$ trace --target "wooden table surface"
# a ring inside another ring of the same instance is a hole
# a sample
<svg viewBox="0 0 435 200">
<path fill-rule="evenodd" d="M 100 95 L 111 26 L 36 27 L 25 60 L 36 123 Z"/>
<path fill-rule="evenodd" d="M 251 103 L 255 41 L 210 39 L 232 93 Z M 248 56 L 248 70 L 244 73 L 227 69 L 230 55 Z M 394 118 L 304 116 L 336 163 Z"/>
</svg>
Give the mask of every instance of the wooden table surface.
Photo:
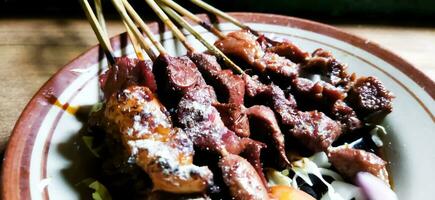
<svg viewBox="0 0 435 200">
<path fill-rule="evenodd" d="M 23 109 L 32 96 L 42 85 L 51 76 L 65 64 L 98 42 L 97 41 L 87 21 L 76 19 L 72 20 L 62 19 L 0 19 L 0 127 L 0 152 L 3 150 L 15 123 Z M 435 76 L 435 27 L 429 28 L 363 25 L 335 25 L 339 28 L 377 43 L 397 54 L 407 60 L 434 80 Z M 108 26 L 110 36 L 124 31 L 122 24 L 116 21 L 110 21 Z"/>
</svg>

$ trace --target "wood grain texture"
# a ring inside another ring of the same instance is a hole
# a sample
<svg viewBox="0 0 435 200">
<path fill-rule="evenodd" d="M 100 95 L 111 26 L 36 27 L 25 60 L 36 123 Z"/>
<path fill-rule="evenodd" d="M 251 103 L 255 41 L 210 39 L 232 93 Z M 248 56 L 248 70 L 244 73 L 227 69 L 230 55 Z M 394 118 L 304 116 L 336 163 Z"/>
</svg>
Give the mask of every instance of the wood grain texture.
<svg viewBox="0 0 435 200">
<path fill-rule="evenodd" d="M 21 112 L 34 93 L 62 66 L 98 42 L 86 20 L 47 19 L 0 19 L 0 127 L 0 152 L 4 148 L 10 133 Z M 341 29 L 375 42 L 397 54 L 410 62 L 434 80 L 435 76 L 435 43 L 435 28 L 419 28 L 351 25 L 336 25 Z M 124 31 L 123 25 L 118 21 L 108 21 L 109 34 L 114 35 Z"/>
</svg>

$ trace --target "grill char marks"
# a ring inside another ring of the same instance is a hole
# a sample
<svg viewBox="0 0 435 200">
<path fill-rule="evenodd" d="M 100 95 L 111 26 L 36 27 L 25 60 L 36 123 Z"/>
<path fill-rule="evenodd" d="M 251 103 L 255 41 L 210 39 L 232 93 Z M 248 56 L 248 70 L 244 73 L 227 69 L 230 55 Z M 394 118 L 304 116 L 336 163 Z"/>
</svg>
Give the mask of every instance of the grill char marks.
<svg viewBox="0 0 435 200">
<path fill-rule="evenodd" d="M 126 153 L 134 160 L 136 164 L 146 172 L 152 180 L 154 189 L 168 192 L 179 193 L 187 193 L 204 192 L 211 183 L 213 175 L 207 167 L 200 167 L 192 164 L 194 151 L 192 142 L 186 136 L 184 132 L 180 129 L 173 127 L 170 119 L 165 109 L 147 87 L 137 86 L 131 86 L 121 92 L 112 95 L 108 100 L 104 110 L 104 127 L 107 133 L 121 143 Z"/>
</svg>

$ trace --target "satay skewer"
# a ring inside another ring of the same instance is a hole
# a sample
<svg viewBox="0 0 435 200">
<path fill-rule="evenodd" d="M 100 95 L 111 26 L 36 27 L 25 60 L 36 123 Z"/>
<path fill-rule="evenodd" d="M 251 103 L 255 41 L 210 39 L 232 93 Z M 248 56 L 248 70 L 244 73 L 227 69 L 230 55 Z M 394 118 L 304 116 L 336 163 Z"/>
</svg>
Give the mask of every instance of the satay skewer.
<svg viewBox="0 0 435 200">
<path fill-rule="evenodd" d="M 116 64 L 113 54 L 113 50 L 111 46 L 110 41 L 106 35 L 103 29 L 100 25 L 98 20 L 93 11 L 88 1 L 86 0 L 80 0 L 81 4 L 91 26 L 105 54 L 110 66 L 115 66 Z"/>
<path fill-rule="evenodd" d="M 159 2 L 161 2 L 165 4 L 173 9 L 182 15 L 186 17 L 196 23 L 200 25 L 207 30 L 211 32 L 215 35 L 221 39 L 225 38 L 227 36 L 226 35 L 209 23 L 208 23 L 204 21 L 200 18 L 183 7 L 177 3 L 171 0 L 159 0 Z"/>
<path fill-rule="evenodd" d="M 114 6 L 120 15 L 124 23 L 126 23 L 130 30 L 134 35 L 138 41 L 139 43 L 151 59 L 154 60 L 157 56 L 154 52 L 151 47 L 151 44 L 144 38 L 139 30 L 133 21 L 129 16 L 125 8 L 123 3 L 119 0 L 112 0 L 112 2 Z"/>
<path fill-rule="evenodd" d="M 169 7 L 165 5 L 161 4 L 160 3 L 160 7 L 152 0 L 146 0 L 148 3 L 148 1 L 153 2 L 152 6 L 155 6 L 154 10 L 159 10 L 166 16 L 165 12 L 179 24 L 188 31 L 197 39 L 212 53 L 218 58 L 222 60 L 226 65 L 234 70 L 238 73 L 242 74 L 246 73 L 237 65 L 224 54 L 216 47 L 205 40 L 192 26 L 173 10 Z M 173 29 L 179 29 L 175 26 L 173 26 Z M 194 52 L 194 50 L 192 47 L 192 52 Z M 184 35 L 182 37 L 186 38 L 184 36 Z"/>
<path fill-rule="evenodd" d="M 220 10 L 201 0 L 191 0 L 191 2 L 200 7 L 211 13 L 215 14 L 220 17 L 238 26 L 243 29 L 248 30 L 257 36 L 261 35 L 260 33 L 254 30 L 247 25 L 244 24 L 235 18 L 224 12 Z"/>
<path fill-rule="evenodd" d="M 140 28 L 145 34 L 151 42 L 156 48 L 159 52 L 160 53 L 166 53 L 166 51 L 164 47 L 162 45 L 154 36 L 154 35 L 151 30 L 141 18 L 131 5 L 127 0 L 121 0 L 125 7 L 128 13 Z"/>
</svg>

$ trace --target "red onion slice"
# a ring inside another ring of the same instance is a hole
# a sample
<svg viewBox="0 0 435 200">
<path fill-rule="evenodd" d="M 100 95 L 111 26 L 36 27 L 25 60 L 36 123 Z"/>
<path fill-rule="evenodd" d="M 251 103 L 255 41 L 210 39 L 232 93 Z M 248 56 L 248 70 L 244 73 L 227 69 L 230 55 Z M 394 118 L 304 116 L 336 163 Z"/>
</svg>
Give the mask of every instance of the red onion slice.
<svg viewBox="0 0 435 200">
<path fill-rule="evenodd" d="M 364 196 L 369 200 L 398 200 L 397 196 L 393 190 L 383 181 L 375 176 L 369 173 L 365 172 L 359 172 L 356 177 L 356 183 L 361 189 Z"/>
</svg>

